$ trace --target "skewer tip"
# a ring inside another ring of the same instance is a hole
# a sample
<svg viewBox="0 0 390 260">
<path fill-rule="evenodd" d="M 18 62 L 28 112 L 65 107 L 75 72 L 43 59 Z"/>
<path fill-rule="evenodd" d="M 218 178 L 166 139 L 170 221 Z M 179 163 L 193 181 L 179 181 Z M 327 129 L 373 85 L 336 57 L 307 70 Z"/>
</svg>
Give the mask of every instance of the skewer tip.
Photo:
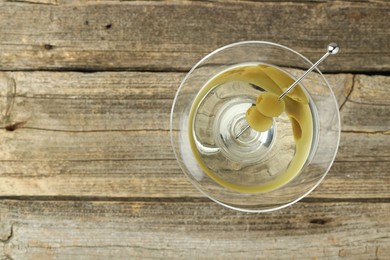
<svg viewBox="0 0 390 260">
<path fill-rule="evenodd" d="M 333 55 L 338 53 L 339 52 L 339 48 L 338 44 L 334 43 L 330 43 L 328 46 L 327 50 L 328 52 L 329 53 Z"/>
</svg>

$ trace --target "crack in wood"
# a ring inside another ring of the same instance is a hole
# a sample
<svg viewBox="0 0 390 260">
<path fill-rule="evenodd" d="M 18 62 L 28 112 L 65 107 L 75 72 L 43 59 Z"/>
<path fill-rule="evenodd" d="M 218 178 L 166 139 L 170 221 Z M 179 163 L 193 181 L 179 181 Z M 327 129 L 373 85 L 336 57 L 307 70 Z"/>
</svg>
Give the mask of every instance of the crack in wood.
<svg viewBox="0 0 390 260">
<path fill-rule="evenodd" d="M 54 45 L 50 44 L 44 44 L 43 48 L 44 46 L 44 49 L 48 50 L 52 50 L 54 47 Z"/>
<path fill-rule="evenodd" d="M 6 239 L 0 239 L 0 243 L 1 242 L 5 244 L 9 243 L 9 242 L 13 236 L 14 232 L 13 224 L 11 224 L 10 228 L 10 232 Z"/>
<path fill-rule="evenodd" d="M 14 131 L 19 128 L 23 128 L 23 126 L 28 122 L 26 121 L 21 121 L 23 122 L 18 122 L 11 124 L 7 125 L 4 127 L 6 131 L 12 131 L 10 132 Z"/>
<path fill-rule="evenodd" d="M 24 126 L 27 122 L 28 121 L 24 121 L 15 123 L 6 126 L 4 129 L 8 131 L 13 131 L 19 128 L 34 130 L 41 131 L 55 132 L 72 133 L 94 133 L 115 132 L 170 132 L 170 129 L 103 129 L 81 130 L 58 129 L 43 128 L 37 127 L 24 127 Z M 390 135 L 390 129 L 386 130 L 371 131 L 355 130 L 341 130 L 341 133 L 365 134 L 377 134 Z M 172 131 L 180 131 L 175 129 Z"/>
<path fill-rule="evenodd" d="M 28 122 L 17 122 L 19 123 L 12 124 L 5 127 L 5 130 L 9 131 L 13 131 L 19 128 L 34 130 L 41 131 L 53 132 L 74 133 L 97 133 L 116 132 L 166 132 L 170 133 L 170 129 L 104 129 L 98 130 L 100 129 L 94 130 L 76 130 L 56 129 L 43 128 L 35 127 L 22 127 Z M 175 131 L 179 131 L 177 130 L 172 130 Z"/>
<path fill-rule="evenodd" d="M 215 203 L 208 198 L 202 197 L 115 197 L 81 196 L 0 196 L 0 201 L 35 201 L 48 202 L 53 201 L 76 202 L 80 201 L 91 202 L 127 202 L 131 203 L 135 202 L 156 203 L 154 202 L 167 203 Z"/>
<path fill-rule="evenodd" d="M 136 158 L 138 159 L 132 158 L 125 158 L 117 159 L 113 158 L 93 159 L 32 159 L 12 160 L 0 160 L 0 162 L 52 162 L 114 162 L 135 161 L 175 161 L 177 160 L 173 157 L 171 158 Z M 379 161 L 382 162 L 386 162 L 384 161 Z M 345 161 L 348 162 L 350 161 Z"/>
<path fill-rule="evenodd" d="M 378 104 L 365 102 L 350 100 L 348 102 L 360 105 L 367 105 L 375 107 L 375 106 L 380 107 L 390 107 L 390 104 Z"/>
<path fill-rule="evenodd" d="M 376 246 L 375 251 L 375 259 L 380 259 L 378 257 L 379 247 L 380 246 Z"/>
<path fill-rule="evenodd" d="M 308 203 L 390 203 L 390 198 L 330 198 L 320 197 L 314 198 L 310 197 L 306 197 L 301 200 L 301 202 Z"/>
<path fill-rule="evenodd" d="M 352 76 L 351 85 L 352 83 L 350 90 L 345 99 L 343 103 L 340 105 L 339 109 L 340 113 L 342 109 L 343 108 L 347 101 L 349 101 L 349 99 L 354 89 L 355 83 L 356 75 L 353 74 Z"/>
<path fill-rule="evenodd" d="M 40 99 L 45 100 L 43 99 L 58 100 L 80 100 L 85 101 L 86 99 L 87 98 L 80 96 L 81 97 L 67 96 L 45 95 L 47 96 L 41 95 L 32 96 L 24 95 L 15 95 L 15 98 L 36 99 Z M 101 101 L 108 101 L 112 100 L 123 101 L 149 101 L 150 99 L 151 98 L 137 97 L 118 96 L 116 97 L 98 97 L 100 96 L 95 97 L 91 96 L 92 97 L 88 97 L 88 100 Z M 168 101 L 172 102 L 173 98 L 169 97 L 158 97 L 160 98 L 156 98 L 156 100 L 161 101 Z"/>
<path fill-rule="evenodd" d="M 322 225 L 323 225 L 330 221 L 328 221 L 324 219 L 313 219 L 309 221 L 311 224 Z"/>
<path fill-rule="evenodd" d="M 58 0 L 26 0 L 7 0 L 4 2 L 17 3 L 27 4 L 38 5 L 58 5 Z"/>
<path fill-rule="evenodd" d="M 364 161 L 367 163 L 389 163 L 390 161 L 390 160 L 372 160 L 368 161 Z M 337 159 L 333 162 L 338 163 L 343 163 L 358 162 L 362 162 L 360 161 L 341 160 L 337 160 Z"/>
<path fill-rule="evenodd" d="M 375 134 L 390 135 L 390 129 L 385 130 L 371 131 L 355 130 L 342 130 L 341 133 L 345 133 L 362 134 Z"/>
<path fill-rule="evenodd" d="M 159 68 L 133 68 L 125 69 L 121 67 L 115 68 L 103 68 L 103 69 L 92 67 L 83 66 L 83 67 L 42 68 L 27 69 L 25 68 L 20 69 L 16 68 L 11 70 L 8 69 L 0 68 L 0 72 L 50 72 L 67 73 L 69 72 L 90 74 L 97 73 L 127 72 L 144 73 L 189 73 L 190 68 L 163 67 Z M 349 74 L 355 75 L 380 76 L 389 76 L 390 71 L 375 71 L 369 70 L 365 71 L 340 70 L 336 71 L 327 71 L 323 72 L 324 75 Z M 301 70 L 306 68 L 295 67 L 291 66 L 290 69 L 299 69 Z M 8 44 L 14 46 L 25 46 L 25 44 Z M 66 47 L 65 45 L 61 47 Z"/>
<path fill-rule="evenodd" d="M 11 114 L 14 107 L 16 94 L 16 84 L 15 80 L 11 77 L 8 77 L 7 82 L 6 104 L 6 106 L 3 118 L 2 117 L 2 121 L 6 124 L 9 124 L 11 121 Z"/>
</svg>

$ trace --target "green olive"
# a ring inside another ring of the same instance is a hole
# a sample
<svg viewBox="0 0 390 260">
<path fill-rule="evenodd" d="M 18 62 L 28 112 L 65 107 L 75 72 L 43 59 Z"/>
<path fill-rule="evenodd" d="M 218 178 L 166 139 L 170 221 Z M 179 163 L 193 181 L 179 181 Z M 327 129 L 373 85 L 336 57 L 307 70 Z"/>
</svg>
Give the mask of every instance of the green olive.
<svg viewBox="0 0 390 260">
<path fill-rule="evenodd" d="M 272 127 L 273 121 L 271 117 L 266 116 L 259 112 L 255 106 L 252 106 L 247 110 L 246 115 L 246 119 L 250 127 L 257 131 L 262 132 L 266 131 Z"/>
<path fill-rule="evenodd" d="M 283 100 L 279 100 L 279 97 L 275 94 L 270 92 L 266 92 L 259 95 L 256 102 L 256 106 L 259 112 L 264 115 L 268 117 L 277 117 L 284 111 L 285 107 L 284 101 Z"/>
</svg>

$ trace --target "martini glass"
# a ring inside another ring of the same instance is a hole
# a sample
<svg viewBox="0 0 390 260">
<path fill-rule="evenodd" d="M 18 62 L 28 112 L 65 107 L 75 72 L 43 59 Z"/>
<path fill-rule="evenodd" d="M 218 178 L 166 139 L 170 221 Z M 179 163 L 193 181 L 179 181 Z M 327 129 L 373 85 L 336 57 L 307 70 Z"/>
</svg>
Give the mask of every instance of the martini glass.
<svg viewBox="0 0 390 260">
<path fill-rule="evenodd" d="M 289 93 L 285 99 L 286 111 L 276 117 L 270 119 L 270 126 L 260 131 L 249 127 L 246 114 L 249 108 L 256 104 L 256 99 L 265 92 L 275 92 L 280 95 L 287 86 L 287 82 L 293 82 L 313 65 L 306 57 L 291 49 L 279 44 L 261 41 L 246 41 L 225 46 L 207 55 L 193 67 L 183 80 L 176 94 L 172 108 L 170 125 L 172 146 L 177 160 L 182 170 L 202 193 L 219 204 L 237 210 L 251 212 L 266 212 L 286 207 L 298 201 L 310 193 L 324 178 L 332 165 L 339 145 L 340 129 L 339 111 L 335 97 L 327 81 L 317 68 L 310 72 L 300 81 L 297 91 Z"/>
</svg>

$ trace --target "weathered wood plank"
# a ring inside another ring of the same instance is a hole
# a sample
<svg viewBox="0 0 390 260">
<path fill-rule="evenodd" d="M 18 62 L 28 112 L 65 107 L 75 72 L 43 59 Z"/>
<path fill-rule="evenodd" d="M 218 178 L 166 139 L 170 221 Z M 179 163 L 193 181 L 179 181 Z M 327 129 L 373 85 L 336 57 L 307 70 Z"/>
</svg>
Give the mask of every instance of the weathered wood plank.
<svg viewBox="0 0 390 260">
<path fill-rule="evenodd" d="M 390 36 L 388 24 L 390 7 L 386 1 L 351 2 L 347 1 L 289 2 L 256 2 L 252 1 L 210 2 L 193 1 L 177 2 L 139 1 L 117 2 L 86 2 L 77 1 L 73 3 L 54 5 L 0 2 L 0 70 L 53 70 L 57 69 L 78 70 L 187 70 L 204 55 L 219 47 L 233 42 L 245 40 L 264 40 L 282 43 L 304 53 L 313 61 L 323 54 L 324 48 L 330 41 L 337 41 L 342 49 L 340 55 L 323 65 L 325 71 L 388 71 L 390 67 Z M 39 1 L 43 3 L 52 3 L 52 1 Z"/>
<path fill-rule="evenodd" d="M 66 131 L 96 131 L 119 130 L 169 130 L 169 117 L 174 95 L 181 81 L 184 77 L 185 73 L 115 72 L 83 73 L 61 72 L 9 72 L 0 74 L 0 108 L 2 115 L 0 122 L 4 126 L 15 123 L 22 122 L 24 127 Z M 352 87 L 352 74 L 328 74 L 326 76 L 333 88 L 339 104 L 343 104 Z M 15 89 L 10 86 L 10 81 L 14 83 Z M 7 109 L 12 105 L 12 109 Z"/>
<path fill-rule="evenodd" d="M 0 74 L 0 109 L 2 114 L 0 121 L 3 127 L 15 124 L 15 127 L 35 128 L 45 130 L 79 132 L 86 131 L 112 131 L 151 130 L 169 130 L 169 115 L 174 95 L 180 80 L 184 77 L 184 73 L 112 72 L 103 73 L 39 72 L 11 72 Z M 352 92 L 352 74 L 327 74 L 326 77 L 332 86 L 339 104 L 343 107 L 341 113 L 343 131 L 362 131 L 367 130 L 386 131 L 389 125 L 388 110 L 390 95 L 385 88 L 389 82 L 389 77 L 356 75 L 356 88 Z M 351 110 L 350 106 L 364 105 L 364 109 Z M 15 90 L 10 87 L 10 82 L 14 82 Z M 349 101 L 344 102 L 349 94 Z M 365 82 L 363 88 L 361 80 Z"/>
<path fill-rule="evenodd" d="M 178 167 L 171 148 L 169 134 L 169 117 L 171 104 L 177 87 L 184 74 L 180 73 L 115 72 L 100 73 L 42 72 L 10 72 L 0 74 L 1 124 L 12 131 L 0 130 L 1 159 L 0 170 L 0 196 L 51 196 L 144 197 L 203 197 L 200 193 L 189 183 Z M 390 137 L 382 133 L 362 133 L 357 121 L 351 131 L 342 133 L 340 149 L 334 166 L 326 180 L 311 196 L 321 198 L 390 198 L 388 175 L 390 156 Z M 345 108 L 358 97 L 377 106 L 374 102 L 375 95 L 380 95 L 378 104 L 386 109 L 386 93 L 382 91 L 384 85 L 375 77 L 356 76 L 354 80 L 366 79 L 365 88 L 361 88 L 357 82 L 352 92 L 352 76 L 347 74 L 326 75 L 332 85 L 341 105 L 349 94 L 349 99 L 342 108 L 343 124 L 347 125 L 365 111 L 357 110 L 353 113 L 345 113 Z M 12 109 L 7 111 L 7 105 L 12 99 L 6 97 L 15 95 L 15 100 Z M 16 92 L 10 94 L 9 82 L 15 82 Z M 14 130 L 8 126 L 18 122 L 23 124 L 14 125 Z M 373 123 L 376 114 L 372 114 L 370 119 Z M 378 116 L 377 121 L 381 122 L 382 118 Z M 375 124 L 372 129 L 380 128 Z M 373 97 L 367 97 L 366 91 Z"/>
<path fill-rule="evenodd" d="M 159 197 L 202 196 L 190 184 L 181 172 L 176 163 L 171 149 L 168 132 L 162 133 L 158 131 L 144 132 L 83 133 L 49 132 L 26 129 L 20 129 L 13 132 L 2 132 L 1 137 L 3 150 L 2 155 L 0 181 L 0 192 L 2 196 L 54 196 L 58 195 L 69 196 L 145 197 Z M 379 197 L 390 198 L 389 181 L 389 164 L 390 158 L 389 137 L 381 134 L 363 134 L 347 133 L 342 135 L 340 150 L 336 160 L 341 162 L 330 172 L 329 182 L 325 181 L 326 189 L 321 189 L 314 195 L 318 197 L 365 198 Z"/>
<path fill-rule="evenodd" d="M 298 203 L 287 209 L 272 213 L 262 214 L 246 214 L 226 209 L 212 202 L 180 202 L 158 201 L 112 202 L 30 201 L 14 201 L 2 200 L 0 206 L 2 231 L 0 245 L 0 256 L 12 259 L 87 259 L 172 258 L 223 259 L 234 257 L 242 259 L 255 258 L 290 259 L 386 259 L 390 250 L 390 207 L 390 203 Z"/>
<path fill-rule="evenodd" d="M 205 197 L 191 185 L 174 160 L 158 160 L 114 161 L 105 160 L 88 162 L 76 161 L 35 161 L 1 162 L 0 187 L 0 196 L 40 196 L 101 197 L 116 198 L 126 197 L 130 198 L 149 197 L 158 198 L 163 197 L 180 198 L 178 197 L 198 198 Z M 336 161 L 324 181 L 310 196 L 311 198 L 340 199 L 390 198 L 389 162 L 340 162 Z"/>
</svg>

